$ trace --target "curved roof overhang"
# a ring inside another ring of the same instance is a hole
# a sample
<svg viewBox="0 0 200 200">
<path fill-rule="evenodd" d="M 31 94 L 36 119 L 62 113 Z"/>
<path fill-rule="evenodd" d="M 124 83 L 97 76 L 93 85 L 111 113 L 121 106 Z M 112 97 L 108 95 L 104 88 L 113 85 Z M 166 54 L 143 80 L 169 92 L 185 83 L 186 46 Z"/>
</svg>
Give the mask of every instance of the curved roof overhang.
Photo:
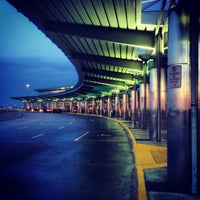
<svg viewBox="0 0 200 200">
<path fill-rule="evenodd" d="M 128 90 L 135 83 L 142 79 L 144 63 L 139 54 L 148 55 L 148 58 L 154 55 L 155 51 L 155 36 L 161 27 L 165 36 L 167 32 L 167 15 L 168 11 L 174 4 L 176 0 L 152 0 L 148 1 L 140 0 L 131 0 L 125 1 L 117 0 L 113 1 L 101 0 L 79 0 L 75 1 L 71 0 L 7 0 L 12 5 L 29 19 L 51 40 L 61 49 L 70 60 L 75 67 L 79 76 L 79 81 L 73 88 L 60 93 L 35 96 L 13 97 L 15 99 L 23 101 L 30 100 L 34 101 L 49 100 L 49 101 L 67 99 L 98 97 L 106 94 L 110 94 L 115 90 L 121 91 Z M 163 37 L 165 45 L 167 45 L 167 37 Z"/>
</svg>

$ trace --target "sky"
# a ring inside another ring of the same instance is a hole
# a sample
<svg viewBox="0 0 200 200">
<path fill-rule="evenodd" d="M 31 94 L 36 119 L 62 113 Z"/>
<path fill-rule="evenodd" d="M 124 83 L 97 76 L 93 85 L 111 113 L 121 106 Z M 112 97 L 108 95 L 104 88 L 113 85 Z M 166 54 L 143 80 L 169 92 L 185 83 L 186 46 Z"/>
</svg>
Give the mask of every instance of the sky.
<svg viewBox="0 0 200 200">
<path fill-rule="evenodd" d="M 0 107 L 7 106 L 22 105 L 22 102 L 9 98 L 15 96 L 38 95 L 33 89 L 66 86 L 76 84 L 78 77 L 75 68 L 60 49 L 48 38 L 30 21 L 13 7 L 5 0 L 0 0 Z M 30 86 L 27 90 L 26 83 L 30 84 Z"/>
</svg>

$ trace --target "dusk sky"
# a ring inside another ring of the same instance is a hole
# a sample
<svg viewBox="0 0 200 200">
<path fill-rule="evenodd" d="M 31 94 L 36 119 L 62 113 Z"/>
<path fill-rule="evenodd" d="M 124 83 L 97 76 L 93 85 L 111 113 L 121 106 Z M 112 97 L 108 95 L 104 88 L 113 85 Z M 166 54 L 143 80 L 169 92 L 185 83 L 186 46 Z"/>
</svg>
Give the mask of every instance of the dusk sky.
<svg viewBox="0 0 200 200">
<path fill-rule="evenodd" d="M 17 105 L 23 105 L 18 101 L 10 99 L 11 96 L 15 96 L 36 95 L 37 93 L 33 91 L 34 89 L 64 86 L 77 84 L 77 74 L 74 67 L 61 50 L 57 48 L 55 44 L 48 38 L 31 22 L 23 15 L 20 13 L 5 0 L 0 0 L 0 72 L 0 107 L 6 105 L 10 106 Z M 26 83 L 30 84 L 28 91 L 26 88 Z"/>
</svg>

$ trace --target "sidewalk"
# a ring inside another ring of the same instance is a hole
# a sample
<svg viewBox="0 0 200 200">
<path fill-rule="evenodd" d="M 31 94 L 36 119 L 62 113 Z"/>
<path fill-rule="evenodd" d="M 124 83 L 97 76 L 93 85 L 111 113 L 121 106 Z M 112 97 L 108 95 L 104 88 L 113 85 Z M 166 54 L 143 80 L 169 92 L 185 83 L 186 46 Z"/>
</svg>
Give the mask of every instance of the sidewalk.
<svg viewBox="0 0 200 200">
<path fill-rule="evenodd" d="M 133 142 L 133 150 L 135 161 L 135 165 L 138 181 L 137 179 L 138 187 L 138 200 L 178 200 L 176 199 L 185 200 L 200 200 L 200 195 L 196 196 L 189 194 L 178 193 L 175 189 L 171 187 L 167 181 L 167 135 L 166 131 L 162 131 L 161 136 L 162 140 L 160 142 L 154 141 L 149 141 L 149 130 L 141 129 L 136 129 L 127 121 L 119 120 L 118 122 L 125 128 Z"/>
</svg>

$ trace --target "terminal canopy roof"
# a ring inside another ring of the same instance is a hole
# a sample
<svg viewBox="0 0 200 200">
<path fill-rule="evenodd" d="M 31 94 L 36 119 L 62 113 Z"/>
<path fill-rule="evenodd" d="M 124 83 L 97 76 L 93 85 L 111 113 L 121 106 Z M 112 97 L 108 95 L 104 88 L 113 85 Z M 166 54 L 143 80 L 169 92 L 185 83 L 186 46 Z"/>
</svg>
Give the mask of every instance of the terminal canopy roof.
<svg viewBox="0 0 200 200">
<path fill-rule="evenodd" d="M 29 97 L 12 97 L 22 101 L 30 100 L 34 101 L 39 100 L 51 100 L 84 99 L 101 97 L 127 90 L 142 81 L 144 63 L 155 55 L 155 37 L 162 28 L 163 40 L 165 49 L 167 49 L 167 37 L 165 37 L 168 30 L 167 16 L 169 9 L 175 6 L 176 0 L 75 0 L 8 0 L 8 2 L 29 19 L 49 38 L 63 51 L 75 67 L 79 76 L 79 81 L 74 87 L 58 92 Z"/>
</svg>

